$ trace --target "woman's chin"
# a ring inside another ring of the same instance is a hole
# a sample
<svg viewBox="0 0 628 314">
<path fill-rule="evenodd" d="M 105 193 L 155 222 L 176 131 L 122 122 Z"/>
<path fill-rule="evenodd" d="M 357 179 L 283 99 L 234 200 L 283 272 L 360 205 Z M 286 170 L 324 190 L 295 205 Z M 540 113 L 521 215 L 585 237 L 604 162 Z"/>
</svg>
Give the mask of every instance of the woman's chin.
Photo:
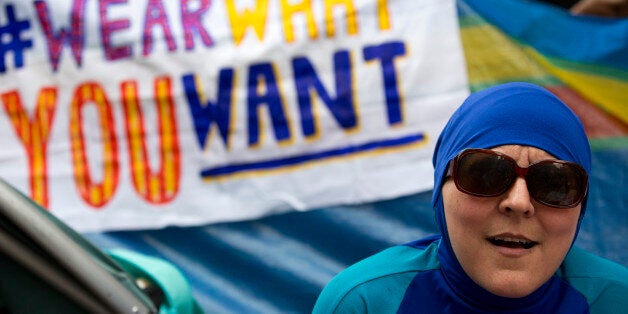
<svg viewBox="0 0 628 314">
<path fill-rule="evenodd" d="M 522 282 L 510 281 L 508 282 L 491 284 L 489 287 L 483 287 L 488 291 L 498 296 L 509 298 L 522 298 L 527 296 L 533 293 L 533 292 L 540 287 L 529 282 Z"/>
</svg>

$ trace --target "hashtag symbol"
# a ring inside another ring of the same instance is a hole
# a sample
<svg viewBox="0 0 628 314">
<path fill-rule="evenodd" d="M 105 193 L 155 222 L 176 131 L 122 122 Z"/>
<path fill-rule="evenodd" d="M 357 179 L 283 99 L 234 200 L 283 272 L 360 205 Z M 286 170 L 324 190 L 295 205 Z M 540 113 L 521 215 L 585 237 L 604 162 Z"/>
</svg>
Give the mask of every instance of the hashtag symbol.
<svg viewBox="0 0 628 314">
<path fill-rule="evenodd" d="M 5 59 L 8 53 L 12 52 L 14 59 L 14 64 L 16 68 L 21 68 L 24 64 L 24 50 L 33 46 L 32 40 L 28 39 L 21 39 L 21 32 L 30 29 L 30 22 L 26 20 L 17 21 L 15 15 L 13 5 L 6 5 L 5 8 L 7 21 L 6 25 L 0 26 L 0 73 L 4 73 L 6 69 Z"/>
</svg>

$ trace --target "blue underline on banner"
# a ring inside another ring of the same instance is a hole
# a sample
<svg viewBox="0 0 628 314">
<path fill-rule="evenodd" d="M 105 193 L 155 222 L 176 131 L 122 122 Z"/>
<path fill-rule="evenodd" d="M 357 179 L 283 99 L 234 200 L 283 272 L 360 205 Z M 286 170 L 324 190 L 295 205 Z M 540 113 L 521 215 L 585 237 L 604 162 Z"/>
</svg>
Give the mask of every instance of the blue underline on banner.
<svg viewBox="0 0 628 314">
<path fill-rule="evenodd" d="M 424 142 L 426 137 L 424 133 L 420 133 L 398 138 L 374 141 L 358 145 L 351 145 L 330 150 L 295 156 L 284 158 L 256 162 L 241 164 L 235 164 L 212 168 L 205 169 L 201 171 L 201 176 L 208 180 L 235 175 L 239 175 L 250 172 L 278 170 L 284 168 L 297 166 L 312 162 L 317 162 L 340 157 L 348 157 L 363 153 L 376 152 L 384 149 L 397 148 L 418 144 Z"/>
</svg>

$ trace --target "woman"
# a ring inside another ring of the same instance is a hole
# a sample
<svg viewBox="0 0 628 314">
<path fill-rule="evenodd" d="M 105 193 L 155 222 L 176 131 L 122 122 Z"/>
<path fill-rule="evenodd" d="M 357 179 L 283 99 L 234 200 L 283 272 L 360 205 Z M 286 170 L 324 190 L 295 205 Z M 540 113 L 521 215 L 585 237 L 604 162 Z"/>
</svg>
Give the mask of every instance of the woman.
<svg viewBox="0 0 628 314">
<path fill-rule="evenodd" d="M 544 313 L 625 313 L 628 309 L 628 270 L 620 265 L 593 255 L 573 246 L 586 206 L 591 158 L 588 140 L 579 119 L 560 100 L 544 89 L 528 83 L 508 83 L 481 91 L 470 96 L 453 115 L 438 139 L 433 157 L 435 186 L 432 199 L 437 223 L 442 234 L 385 250 L 350 267 L 334 278 L 322 292 L 314 308 L 314 313 L 408 313 L 482 313 L 489 312 Z"/>
</svg>

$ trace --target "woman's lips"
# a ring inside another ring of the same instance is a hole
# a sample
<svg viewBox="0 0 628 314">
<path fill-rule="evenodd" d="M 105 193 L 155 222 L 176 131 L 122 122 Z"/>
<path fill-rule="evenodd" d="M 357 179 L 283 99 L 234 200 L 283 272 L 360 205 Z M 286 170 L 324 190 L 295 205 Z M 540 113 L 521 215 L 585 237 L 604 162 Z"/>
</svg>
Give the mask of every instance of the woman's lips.
<svg viewBox="0 0 628 314">
<path fill-rule="evenodd" d="M 513 249 L 530 249 L 539 243 L 531 240 L 530 240 L 525 237 L 509 235 L 498 235 L 487 238 L 490 243 L 496 246 L 508 248 Z"/>
</svg>

